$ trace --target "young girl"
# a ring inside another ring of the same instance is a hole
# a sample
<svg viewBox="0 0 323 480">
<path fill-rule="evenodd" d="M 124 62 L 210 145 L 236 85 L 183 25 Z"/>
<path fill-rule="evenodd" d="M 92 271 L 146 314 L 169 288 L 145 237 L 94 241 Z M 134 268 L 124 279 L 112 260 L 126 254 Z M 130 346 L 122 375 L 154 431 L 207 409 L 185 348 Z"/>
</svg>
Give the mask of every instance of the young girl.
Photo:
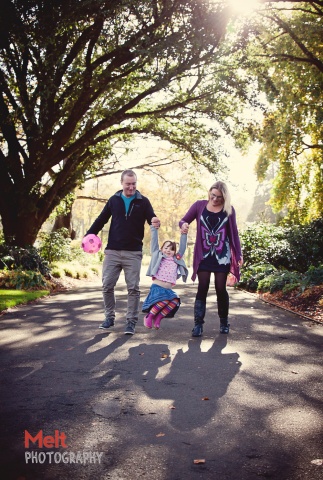
<svg viewBox="0 0 323 480">
<path fill-rule="evenodd" d="M 158 241 L 158 231 L 155 227 L 151 226 L 151 259 L 149 267 L 147 271 L 147 276 L 152 276 L 152 284 L 149 293 L 142 306 L 142 311 L 147 314 L 144 319 L 144 325 L 151 329 L 154 324 L 155 329 L 159 329 L 161 320 L 165 317 L 170 318 L 174 317 L 180 305 L 180 299 L 176 293 L 171 288 L 176 284 L 176 280 L 182 277 L 184 282 L 187 280 L 188 272 L 186 265 L 182 257 L 186 249 L 187 239 L 187 234 L 183 233 L 181 234 L 179 250 L 176 254 L 176 243 L 171 241 L 165 241 L 159 250 Z"/>
</svg>

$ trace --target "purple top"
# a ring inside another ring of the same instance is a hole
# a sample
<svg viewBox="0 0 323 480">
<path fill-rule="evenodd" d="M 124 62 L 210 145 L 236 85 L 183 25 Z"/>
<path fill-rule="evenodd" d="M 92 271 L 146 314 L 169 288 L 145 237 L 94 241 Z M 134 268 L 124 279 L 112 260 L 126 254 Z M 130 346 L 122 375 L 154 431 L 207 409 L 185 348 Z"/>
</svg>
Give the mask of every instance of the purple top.
<svg viewBox="0 0 323 480">
<path fill-rule="evenodd" d="M 207 200 L 198 200 L 192 205 L 188 211 L 180 221 L 179 224 L 180 228 L 185 223 L 189 224 L 195 219 L 197 223 L 197 229 L 196 240 L 194 248 L 193 265 L 193 271 L 192 280 L 195 280 L 198 268 L 200 263 L 203 258 L 203 249 L 201 231 L 201 215 L 208 202 Z M 230 272 L 239 282 L 240 276 L 240 270 L 237 262 L 242 258 L 240 241 L 236 221 L 236 216 L 234 208 L 232 206 L 232 213 L 228 216 L 229 223 L 228 234 L 231 256 Z"/>
</svg>

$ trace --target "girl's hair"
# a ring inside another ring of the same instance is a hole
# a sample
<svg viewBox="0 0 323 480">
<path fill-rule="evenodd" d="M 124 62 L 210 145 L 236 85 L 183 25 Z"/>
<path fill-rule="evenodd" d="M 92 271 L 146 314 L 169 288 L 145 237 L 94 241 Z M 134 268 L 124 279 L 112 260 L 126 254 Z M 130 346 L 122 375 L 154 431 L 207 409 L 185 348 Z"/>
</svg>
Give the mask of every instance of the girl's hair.
<svg viewBox="0 0 323 480">
<path fill-rule="evenodd" d="M 170 244 L 171 250 L 173 250 L 175 253 L 176 255 L 176 251 L 177 247 L 176 242 L 170 241 L 171 240 L 167 240 L 162 243 L 164 244 L 162 244 L 160 249 L 163 250 L 161 249 L 167 245 L 165 244 Z"/>
<path fill-rule="evenodd" d="M 229 216 L 232 213 L 231 198 L 227 185 L 223 182 L 221 181 L 217 181 L 210 187 L 209 192 L 209 200 L 210 198 L 211 192 L 214 188 L 215 189 L 219 190 L 222 194 L 223 195 L 224 203 L 223 209 Z"/>
</svg>

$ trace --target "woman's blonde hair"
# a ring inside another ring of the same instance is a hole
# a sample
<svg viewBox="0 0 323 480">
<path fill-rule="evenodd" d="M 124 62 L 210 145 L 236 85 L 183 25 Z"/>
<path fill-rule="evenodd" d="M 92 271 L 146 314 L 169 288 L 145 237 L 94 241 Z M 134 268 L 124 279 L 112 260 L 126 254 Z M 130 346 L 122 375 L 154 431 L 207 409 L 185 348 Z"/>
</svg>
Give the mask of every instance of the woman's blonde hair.
<svg viewBox="0 0 323 480">
<path fill-rule="evenodd" d="M 215 189 L 219 190 L 222 194 L 223 195 L 224 203 L 223 210 L 228 214 L 226 215 L 231 215 L 232 211 L 231 201 L 231 197 L 227 186 L 224 182 L 220 181 L 217 181 L 210 187 L 209 192 L 209 200 L 210 198 L 211 192 L 214 188 Z"/>
</svg>

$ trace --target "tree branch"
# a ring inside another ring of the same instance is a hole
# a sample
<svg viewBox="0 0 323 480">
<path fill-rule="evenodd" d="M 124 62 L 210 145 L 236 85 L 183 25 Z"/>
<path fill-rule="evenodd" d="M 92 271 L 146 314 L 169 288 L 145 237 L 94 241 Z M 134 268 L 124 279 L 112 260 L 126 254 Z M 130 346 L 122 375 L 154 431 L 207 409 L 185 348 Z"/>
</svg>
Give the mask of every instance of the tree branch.
<svg viewBox="0 0 323 480">
<path fill-rule="evenodd" d="M 309 50 L 299 38 L 295 34 L 288 24 L 281 19 L 276 15 L 271 16 L 267 17 L 270 18 L 280 26 L 287 33 L 306 56 L 310 62 L 318 68 L 320 72 L 323 72 L 323 62 L 321 61 L 311 52 Z"/>
</svg>

